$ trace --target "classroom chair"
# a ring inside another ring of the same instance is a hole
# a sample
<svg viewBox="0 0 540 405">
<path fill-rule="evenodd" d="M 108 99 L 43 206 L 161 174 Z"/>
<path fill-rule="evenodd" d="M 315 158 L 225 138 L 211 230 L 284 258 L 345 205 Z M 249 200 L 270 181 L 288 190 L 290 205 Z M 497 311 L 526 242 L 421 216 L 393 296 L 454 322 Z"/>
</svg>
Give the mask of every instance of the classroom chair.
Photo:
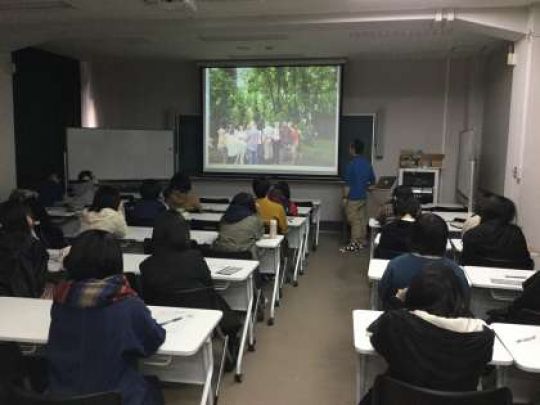
<svg viewBox="0 0 540 405">
<path fill-rule="evenodd" d="M 201 203 L 210 203 L 223 204 L 227 204 L 230 202 L 228 198 L 215 198 L 201 197 L 200 200 Z"/>
<path fill-rule="evenodd" d="M 198 220 L 192 219 L 190 222 L 190 229 L 193 230 L 214 231 L 218 231 L 219 229 L 219 222 L 202 220 Z"/>
<path fill-rule="evenodd" d="M 294 201 L 295 204 L 299 207 L 312 207 L 314 206 L 313 202 L 307 201 L 302 201 L 298 202 Z"/>
<path fill-rule="evenodd" d="M 393 405 L 397 404 L 404 405 L 512 405 L 512 392 L 506 387 L 493 390 L 483 391 L 461 392 L 453 392 L 433 390 L 419 387 L 385 376 L 378 376 L 375 382 L 372 394 L 372 405 Z"/>
<path fill-rule="evenodd" d="M 517 260 L 499 259 L 484 257 L 480 258 L 476 258 L 472 260 L 464 260 L 462 265 L 500 268 L 511 269 L 515 269 L 532 270 L 534 267 L 534 263 L 532 267 L 531 267 L 528 262 L 524 262 L 523 260 Z"/>
<path fill-rule="evenodd" d="M 11 403 L 18 405 L 122 405 L 121 393 L 113 392 L 99 393 L 65 398 L 54 397 L 46 395 L 40 395 L 25 391 L 17 387 L 13 387 L 11 391 Z"/>
</svg>

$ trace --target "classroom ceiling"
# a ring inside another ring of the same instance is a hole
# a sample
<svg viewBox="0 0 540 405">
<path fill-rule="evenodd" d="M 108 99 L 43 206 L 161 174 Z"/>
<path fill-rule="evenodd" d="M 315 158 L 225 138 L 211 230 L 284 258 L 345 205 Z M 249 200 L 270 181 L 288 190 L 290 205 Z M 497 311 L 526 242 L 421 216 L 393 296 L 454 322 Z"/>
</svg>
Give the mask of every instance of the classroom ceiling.
<svg viewBox="0 0 540 405">
<path fill-rule="evenodd" d="M 206 60 L 211 59 L 280 59 L 326 57 L 382 56 L 389 57 L 404 55 L 441 55 L 449 52 L 476 53 L 500 43 L 498 40 L 457 22 L 442 22 L 414 18 L 419 14 L 434 13 L 438 10 L 452 8 L 516 7 L 529 5 L 531 0 L 185 0 L 183 4 L 160 4 L 165 0 L 0 0 L 0 51 L 10 51 L 28 46 L 38 46 L 49 50 L 83 59 L 101 55 L 130 57 Z M 402 21 L 370 21 L 364 17 L 383 15 L 380 13 L 400 13 L 403 17 Z"/>
</svg>

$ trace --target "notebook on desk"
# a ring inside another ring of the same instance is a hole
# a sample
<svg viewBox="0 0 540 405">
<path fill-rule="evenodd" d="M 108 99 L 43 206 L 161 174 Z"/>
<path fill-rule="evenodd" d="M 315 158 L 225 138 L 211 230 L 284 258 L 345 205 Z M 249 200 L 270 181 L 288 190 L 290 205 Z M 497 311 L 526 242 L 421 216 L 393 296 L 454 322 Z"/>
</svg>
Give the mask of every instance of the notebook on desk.
<svg viewBox="0 0 540 405">
<path fill-rule="evenodd" d="M 490 281 L 494 284 L 504 285 L 508 285 L 521 286 L 524 280 L 522 279 L 496 278 L 491 278 Z"/>
<path fill-rule="evenodd" d="M 225 275 L 231 275 L 236 273 L 242 270 L 242 268 L 241 267 L 231 266 L 227 266 L 223 268 L 216 272 L 216 274 Z"/>
</svg>

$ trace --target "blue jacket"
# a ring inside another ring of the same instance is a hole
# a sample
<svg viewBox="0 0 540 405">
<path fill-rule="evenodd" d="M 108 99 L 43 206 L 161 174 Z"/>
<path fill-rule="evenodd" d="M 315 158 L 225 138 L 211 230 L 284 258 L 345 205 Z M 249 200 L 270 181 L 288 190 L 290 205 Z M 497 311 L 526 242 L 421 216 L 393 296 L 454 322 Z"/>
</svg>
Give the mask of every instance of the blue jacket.
<svg viewBox="0 0 540 405">
<path fill-rule="evenodd" d="M 439 261 L 452 268 L 460 280 L 466 296 L 469 296 L 469 284 L 462 268 L 453 261 L 447 258 L 433 258 L 410 253 L 406 253 L 393 259 L 389 262 L 378 287 L 379 297 L 383 304 L 383 308 L 391 307 L 392 300 L 399 289 L 408 287 L 412 280 L 426 265 Z"/>
<path fill-rule="evenodd" d="M 52 394 L 69 396 L 108 391 L 121 391 L 123 405 L 158 405 L 152 387 L 137 369 L 138 359 L 155 353 L 165 339 L 165 330 L 154 321 L 144 303 L 137 297 L 130 297 L 104 307 L 84 308 L 54 303 L 51 310 L 51 321 L 47 351 L 47 357 L 49 361 L 49 388 Z"/>
</svg>

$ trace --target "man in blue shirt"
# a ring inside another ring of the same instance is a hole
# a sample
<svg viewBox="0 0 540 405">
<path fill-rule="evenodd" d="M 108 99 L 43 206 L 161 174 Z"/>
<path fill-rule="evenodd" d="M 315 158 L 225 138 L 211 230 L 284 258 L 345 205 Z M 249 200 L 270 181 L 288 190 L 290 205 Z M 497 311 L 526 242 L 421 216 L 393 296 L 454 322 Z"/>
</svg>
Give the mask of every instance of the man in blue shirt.
<svg viewBox="0 0 540 405">
<path fill-rule="evenodd" d="M 341 253 L 358 251 L 366 246 L 366 233 L 367 221 L 366 202 L 368 189 L 375 181 L 375 177 L 373 169 L 369 161 L 362 156 L 364 149 L 364 144 L 357 138 L 350 146 L 350 152 L 352 159 L 348 165 L 346 170 L 345 179 L 346 185 L 344 189 L 344 200 L 347 219 L 351 227 L 351 239 L 350 244 L 341 249 Z"/>
</svg>

